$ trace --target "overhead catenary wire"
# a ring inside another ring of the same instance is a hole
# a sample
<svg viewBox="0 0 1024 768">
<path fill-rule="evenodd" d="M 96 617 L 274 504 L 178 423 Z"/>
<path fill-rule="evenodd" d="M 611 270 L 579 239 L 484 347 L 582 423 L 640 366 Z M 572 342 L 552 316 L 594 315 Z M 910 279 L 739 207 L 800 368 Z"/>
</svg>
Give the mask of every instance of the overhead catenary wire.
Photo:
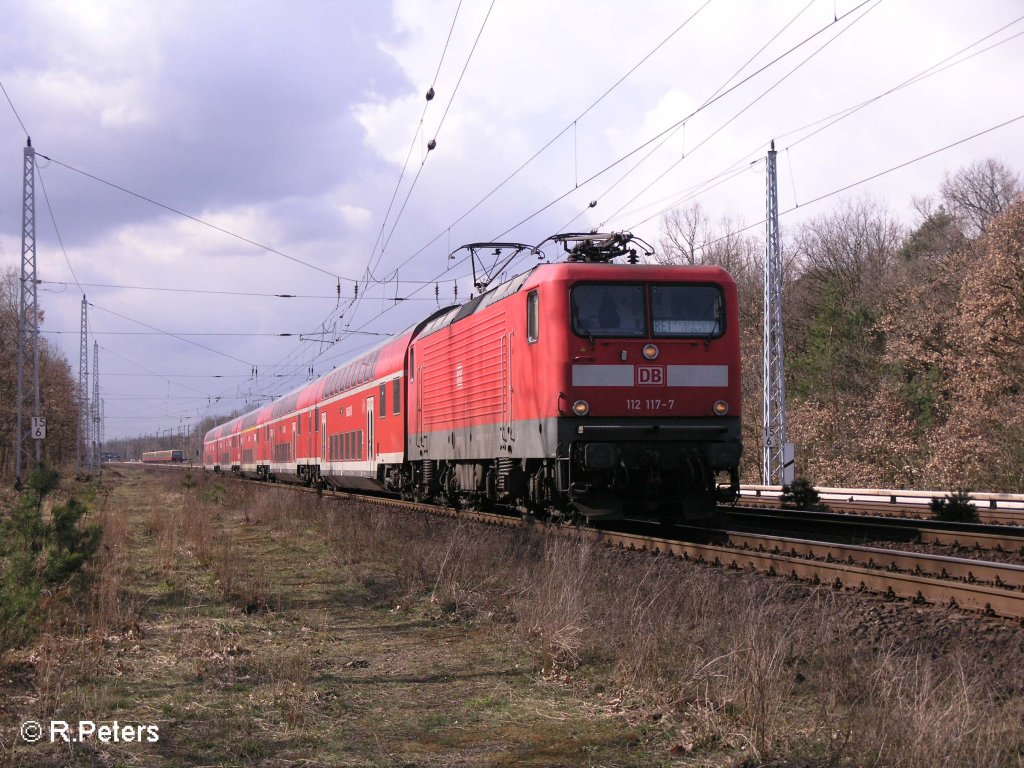
<svg viewBox="0 0 1024 768">
<path fill-rule="evenodd" d="M 817 1 L 811 0 L 802 8 L 782 27 L 773 35 L 728 78 L 700 105 L 699 109 L 705 108 L 713 100 L 775 41 L 783 34 Z M 595 195 L 595 201 L 601 200 L 606 196 L 619 184 L 634 172 L 672 138 L 677 131 L 685 127 L 685 120 L 668 134 L 656 145 L 601 193 Z M 575 221 L 591 209 L 589 205 L 582 209 L 569 221 L 557 231 L 568 231 Z"/>
<path fill-rule="evenodd" d="M 12 100 L 2 82 L 0 80 L 0 89 L 3 93 L 14 115 L 22 129 L 27 141 L 30 135 Z"/>
<path fill-rule="evenodd" d="M 439 134 L 460 87 L 494 7 L 496 0 L 492 0 L 460 73 L 459 77 L 436 129 L 434 130 L 427 150 L 408 189 L 390 230 L 372 267 L 368 267 L 367 274 L 369 278 L 372 274 L 372 268 L 378 266 L 401 220 L 412 194 L 416 187 L 431 151 L 436 145 L 436 140 Z M 354 304 L 359 305 L 357 300 Z"/>
</svg>

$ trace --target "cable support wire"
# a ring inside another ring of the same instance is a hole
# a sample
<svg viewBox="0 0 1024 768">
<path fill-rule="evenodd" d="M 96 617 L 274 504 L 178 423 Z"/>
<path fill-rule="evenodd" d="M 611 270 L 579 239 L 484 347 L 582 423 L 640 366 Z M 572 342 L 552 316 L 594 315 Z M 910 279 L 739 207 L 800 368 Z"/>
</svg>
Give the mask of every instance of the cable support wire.
<svg viewBox="0 0 1024 768">
<path fill-rule="evenodd" d="M 310 263 L 292 256 L 272 247 L 246 237 L 193 215 L 180 210 L 122 186 L 48 156 L 36 153 L 41 157 L 62 167 L 160 208 L 253 246 L 337 279 L 352 282 L 354 279 L 341 276 Z"/>
<path fill-rule="evenodd" d="M 371 251 L 371 257 L 367 270 L 371 276 L 383 254 L 383 247 L 380 255 L 374 263 L 373 258 L 382 237 L 407 169 L 418 137 L 422 131 L 424 118 L 435 94 L 434 89 L 441 70 L 462 4 L 462 0 L 459 0 L 438 64 L 433 80 L 425 96 L 426 101 L 409 146 L 405 160 L 387 209 L 381 223 L 381 227 Z"/>
<path fill-rule="evenodd" d="M 406 265 L 432 245 L 443 236 L 460 223 L 507 184 L 561 138 L 567 132 L 574 127 L 576 123 L 609 95 L 637 69 L 687 25 L 708 5 L 708 0 L 657 45 L 626 73 L 546 143 L 498 184 L 444 229 L 399 264 L 399 268 Z M 446 270 L 439 275 L 438 279 L 450 271 Z M 451 252 L 449 247 L 446 252 Z"/>
<path fill-rule="evenodd" d="M 649 190 L 693 154 L 728 126 L 789 78 L 842 35 L 851 29 L 869 13 L 877 7 L 883 0 L 875 0 L 873 4 L 847 26 L 841 29 L 832 37 L 812 52 L 789 71 L 734 114 L 691 149 L 689 153 L 673 162 L 645 186 L 609 215 L 605 221 L 613 219 L 625 208 Z"/>
<path fill-rule="evenodd" d="M 832 121 L 815 131 L 796 140 L 784 149 L 787 153 L 805 140 L 851 116 L 861 109 L 883 98 L 965 62 L 976 56 L 994 49 L 1024 34 L 1024 30 L 954 62 L 946 63 L 995 35 L 1024 20 L 1023 15 L 928 67 L 897 85 L 871 98 L 778 135 L 777 140 L 796 134 L 825 122 Z M 712 181 L 726 174 L 731 174 L 730 178 L 745 171 L 752 162 L 762 162 L 763 145 L 758 145 L 717 176 L 707 181 Z M 662 208 L 653 215 L 636 222 L 631 227 L 637 227 L 696 197 L 690 193 L 694 188 L 667 197 L 682 197 L 671 204 Z M 622 214 L 636 213 L 640 209 L 635 209 Z"/>
<path fill-rule="evenodd" d="M 444 112 L 427 146 L 428 151 L 424 156 L 411 183 L 386 239 L 381 247 L 379 255 L 369 263 L 366 272 L 366 286 L 373 278 L 373 270 L 378 267 L 402 218 L 403 214 L 425 166 L 427 157 L 436 146 L 436 142 L 448 114 L 458 92 L 467 70 L 482 36 L 494 7 L 496 0 L 492 0 L 455 85 Z M 433 96 L 433 87 L 427 94 L 428 105 Z M 406 260 L 399 267 L 404 266 L 410 260 Z M 358 299 L 353 303 L 358 306 Z"/>
<path fill-rule="evenodd" d="M 135 319 L 97 305 L 92 302 L 87 302 L 89 306 L 120 318 L 137 324 L 167 336 L 171 337 L 221 356 L 248 365 L 252 365 L 247 361 L 243 360 L 232 355 L 213 348 L 179 335 L 169 332 Z"/>
<path fill-rule="evenodd" d="M 594 201 L 584 208 L 557 231 L 568 231 L 574 222 L 592 208 L 622 182 L 627 178 L 659 150 L 681 130 L 685 127 L 687 118 L 670 131 L 667 135 L 623 174 L 601 193 L 596 196 Z M 811 1 L 800 10 L 781 28 L 773 35 L 705 100 L 698 108 L 697 112 L 704 109 L 737 77 L 810 8 L 816 0 Z"/>
<path fill-rule="evenodd" d="M 1022 120 L 1024 120 L 1024 113 L 1003 122 L 916 157 L 813 198 L 800 205 L 795 205 L 779 212 L 780 216 L 784 215 L 834 196 L 928 158 Z M 697 246 L 697 250 L 702 250 L 744 232 L 761 226 L 766 223 L 766 218 L 737 229 L 719 238 Z"/>
<path fill-rule="evenodd" d="M 26 137 L 27 141 L 30 135 L 15 106 L 6 89 L 3 85 L 2 81 L 0 81 L 0 89 L 3 93 L 14 115 L 22 129 Z"/>
</svg>

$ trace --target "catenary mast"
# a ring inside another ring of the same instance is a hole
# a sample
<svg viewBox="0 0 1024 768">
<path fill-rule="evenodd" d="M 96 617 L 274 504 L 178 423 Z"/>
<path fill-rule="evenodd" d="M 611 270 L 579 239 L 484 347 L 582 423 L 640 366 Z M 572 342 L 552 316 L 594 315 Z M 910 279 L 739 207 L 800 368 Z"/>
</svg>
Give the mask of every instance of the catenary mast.
<svg viewBox="0 0 1024 768">
<path fill-rule="evenodd" d="M 91 452 L 88 377 L 88 361 L 87 302 L 86 297 L 83 293 L 81 306 L 80 361 L 78 388 L 79 413 L 77 462 L 80 470 L 91 466 Z"/>
<path fill-rule="evenodd" d="M 23 216 L 21 269 L 19 299 L 19 323 L 17 377 L 17 394 L 18 398 L 15 455 L 15 471 L 16 481 L 20 486 L 24 470 L 30 458 L 28 442 L 31 437 L 25 413 L 26 364 L 31 365 L 34 394 L 34 407 L 33 416 L 40 416 L 37 282 L 34 214 L 35 210 L 34 178 L 35 154 L 30 137 L 24 150 L 23 179 Z M 42 440 L 36 438 L 34 454 L 36 465 L 41 462 Z"/>
<path fill-rule="evenodd" d="M 793 447 L 788 441 L 785 391 L 784 346 L 782 315 L 782 264 L 778 217 L 778 208 L 776 151 L 773 140 L 767 158 L 767 180 L 766 253 L 764 275 L 763 380 L 763 449 L 762 482 L 766 485 L 791 485 L 794 478 Z"/>
<path fill-rule="evenodd" d="M 99 385 L 99 357 L 98 342 L 94 341 L 93 372 L 93 396 L 91 404 L 92 426 L 92 457 L 93 467 L 99 470 L 101 466 L 100 446 L 99 442 L 100 436 L 100 408 Z"/>
</svg>

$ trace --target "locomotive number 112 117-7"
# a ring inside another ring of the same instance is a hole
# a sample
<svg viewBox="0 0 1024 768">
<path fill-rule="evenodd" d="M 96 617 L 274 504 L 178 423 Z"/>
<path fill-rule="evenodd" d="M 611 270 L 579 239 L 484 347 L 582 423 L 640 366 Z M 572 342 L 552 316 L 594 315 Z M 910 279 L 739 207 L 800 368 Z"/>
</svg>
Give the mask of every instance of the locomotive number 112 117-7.
<svg viewBox="0 0 1024 768">
<path fill-rule="evenodd" d="M 674 409 L 676 401 L 673 399 L 648 399 L 644 400 L 638 399 L 627 399 L 626 404 L 626 409 L 632 411 L 647 410 L 670 411 Z"/>
</svg>

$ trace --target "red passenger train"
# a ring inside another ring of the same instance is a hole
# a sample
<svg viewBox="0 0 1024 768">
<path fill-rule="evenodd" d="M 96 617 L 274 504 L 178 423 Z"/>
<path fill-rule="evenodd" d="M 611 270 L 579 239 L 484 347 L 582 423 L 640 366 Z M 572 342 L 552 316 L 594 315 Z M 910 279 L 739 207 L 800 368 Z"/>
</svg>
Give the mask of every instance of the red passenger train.
<svg viewBox="0 0 1024 768">
<path fill-rule="evenodd" d="M 639 517 L 675 520 L 706 513 L 715 502 L 733 500 L 738 492 L 738 465 L 741 453 L 741 371 L 736 285 L 727 272 L 715 266 L 638 265 L 628 235 L 556 236 L 570 254 L 565 262 L 539 265 L 457 306 L 445 308 L 345 365 L 259 409 L 214 428 L 205 436 L 204 467 L 255 477 L 396 493 L 411 497 L 477 505 L 500 502 L 541 516 L 598 518 Z M 611 263 L 622 255 L 631 263 Z"/>
</svg>

